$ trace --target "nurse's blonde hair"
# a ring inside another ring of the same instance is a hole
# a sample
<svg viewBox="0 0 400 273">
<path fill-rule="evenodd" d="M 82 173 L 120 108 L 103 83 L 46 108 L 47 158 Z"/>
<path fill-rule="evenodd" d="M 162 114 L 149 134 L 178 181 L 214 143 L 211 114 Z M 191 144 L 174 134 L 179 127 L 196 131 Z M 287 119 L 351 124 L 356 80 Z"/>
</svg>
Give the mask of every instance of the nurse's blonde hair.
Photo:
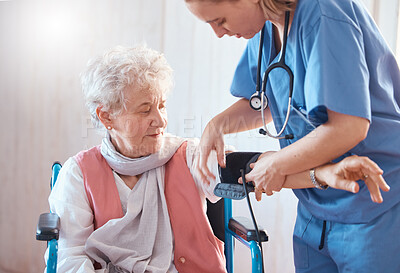
<svg viewBox="0 0 400 273">
<path fill-rule="evenodd" d="M 296 6 L 297 0 L 260 0 L 260 5 L 263 10 L 264 14 L 266 15 L 271 12 L 272 13 L 277 15 L 281 15 L 282 12 L 290 11 L 292 12 L 294 11 Z"/>
<path fill-rule="evenodd" d="M 270 14 L 281 15 L 283 12 L 288 11 L 294 11 L 296 6 L 297 0 L 260 0 L 260 6 L 266 16 Z M 184 0 L 187 2 L 196 2 L 194 1 L 201 2 L 199 1 L 206 2 L 214 2 L 216 3 L 229 1 L 227 2 L 235 2 L 239 0 Z"/>
</svg>

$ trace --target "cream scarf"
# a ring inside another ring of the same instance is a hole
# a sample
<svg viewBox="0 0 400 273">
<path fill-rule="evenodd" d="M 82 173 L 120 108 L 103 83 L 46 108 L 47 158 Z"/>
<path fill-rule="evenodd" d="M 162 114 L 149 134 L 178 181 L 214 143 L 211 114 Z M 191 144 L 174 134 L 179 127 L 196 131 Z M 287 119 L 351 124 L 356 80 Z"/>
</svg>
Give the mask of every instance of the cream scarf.
<svg viewBox="0 0 400 273">
<path fill-rule="evenodd" d="M 164 192 L 164 166 L 185 140 L 171 135 L 166 135 L 163 139 L 162 147 L 159 152 L 145 157 L 133 159 L 125 157 L 117 152 L 111 143 L 109 136 L 104 139 L 101 146 L 101 153 L 113 170 L 120 174 L 131 175 L 142 174 L 141 178 L 129 194 L 126 213 L 124 217 L 108 221 L 105 225 L 93 232 L 87 240 L 85 248 L 87 255 L 100 263 L 103 268 L 108 268 L 107 272 L 129 272 L 142 273 L 146 272 L 163 273 L 168 272 L 173 258 L 173 237 Z"/>
<path fill-rule="evenodd" d="M 114 171 L 120 174 L 134 176 L 145 172 L 152 169 L 162 166 L 167 163 L 169 159 L 173 156 L 175 152 L 183 142 L 185 140 L 169 134 L 164 135 L 162 140 L 163 142 L 161 148 L 158 152 L 145 157 L 135 158 L 130 158 L 123 155 L 117 152 L 111 141 L 110 135 L 108 134 L 103 138 L 101 146 L 101 153 L 107 162 Z"/>
</svg>

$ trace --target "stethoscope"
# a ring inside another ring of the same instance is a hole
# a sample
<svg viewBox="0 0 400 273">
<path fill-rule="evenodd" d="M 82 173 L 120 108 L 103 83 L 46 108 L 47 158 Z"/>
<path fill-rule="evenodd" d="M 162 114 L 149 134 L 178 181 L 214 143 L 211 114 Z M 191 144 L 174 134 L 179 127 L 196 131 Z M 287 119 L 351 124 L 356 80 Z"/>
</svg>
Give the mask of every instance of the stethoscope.
<svg viewBox="0 0 400 273">
<path fill-rule="evenodd" d="M 292 71 L 285 63 L 285 57 L 289 23 L 290 16 L 290 12 L 286 10 L 285 15 L 285 20 L 283 40 L 282 50 L 280 58 L 277 62 L 269 65 L 265 72 L 263 76 L 262 87 L 260 92 L 260 80 L 263 43 L 264 38 L 264 34 L 265 24 L 261 31 L 260 37 L 258 58 L 256 80 L 256 91 L 251 97 L 249 101 L 251 108 L 259 112 L 260 110 L 263 124 L 263 128 L 259 131 L 260 133 L 276 139 L 293 139 L 293 134 L 290 134 L 282 136 L 283 133 L 288 123 L 292 102 L 293 86 L 294 76 Z M 276 68 L 280 68 L 284 69 L 287 73 L 289 77 L 289 85 L 288 106 L 286 115 L 284 123 L 281 130 L 275 135 L 271 134 L 267 128 L 265 121 L 264 112 L 265 111 L 261 111 L 263 105 L 263 110 L 268 107 L 268 99 L 266 95 L 266 86 L 268 77 L 270 72 Z"/>
</svg>

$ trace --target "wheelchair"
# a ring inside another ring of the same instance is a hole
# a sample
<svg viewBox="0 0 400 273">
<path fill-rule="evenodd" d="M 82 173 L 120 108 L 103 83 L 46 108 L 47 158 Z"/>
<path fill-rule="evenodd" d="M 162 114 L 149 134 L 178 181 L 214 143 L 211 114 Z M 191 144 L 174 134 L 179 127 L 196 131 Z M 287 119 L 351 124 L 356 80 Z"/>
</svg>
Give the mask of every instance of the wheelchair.
<svg viewBox="0 0 400 273">
<path fill-rule="evenodd" d="M 215 235 L 220 239 L 225 242 L 225 246 L 226 268 L 228 273 L 234 273 L 233 264 L 234 266 L 234 251 L 235 239 L 248 247 L 251 251 L 252 267 L 252 273 L 259 273 L 263 272 L 263 265 L 261 251 L 255 233 L 256 232 L 250 221 L 244 217 L 232 218 L 232 199 L 224 198 L 213 204 L 207 201 L 207 216 L 209 217 L 210 223 Z M 36 235 L 36 239 L 42 241 L 47 241 L 48 247 L 47 273 L 56 273 L 57 265 L 58 237 L 59 239 L 60 220 L 57 214 L 49 212 L 41 214 L 38 221 Z M 59 162 L 55 162 L 52 166 L 52 174 L 50 184 L 51 190 L 56 182 L 62 166 Z M 268 241 L 268 236 L 266 232 L 262 227 L 258 227 L 260 233 L 261 241 L 264 242 Z"/>
</svg>

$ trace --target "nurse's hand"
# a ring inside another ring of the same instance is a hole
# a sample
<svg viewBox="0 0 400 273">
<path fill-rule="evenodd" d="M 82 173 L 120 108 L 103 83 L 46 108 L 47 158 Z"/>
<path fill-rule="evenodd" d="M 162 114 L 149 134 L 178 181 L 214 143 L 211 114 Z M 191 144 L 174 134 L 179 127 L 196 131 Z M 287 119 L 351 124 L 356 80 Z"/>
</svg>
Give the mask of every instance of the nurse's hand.
<svg viewBox="0 0 400 273">
<path fill-rule="evenodd" d="M 207 125 L 203 133 L 198 147 L 200 156 L 198 166 L 199 173 L 203 182 L 209 185 L 209 181 L 215 179 L 215 175 L 210 171 L 207 165 L 207 161 L 210 154 L 212 150 L 216 150 L 218 163 L 221 167 L 225 167 L 226 163 L 225 158 L 224 135 L 220 126 L 212 119 Z"/>
<path fill-rule="evenodd" d="M 354 155 L 353 156 L 347 157 L 341 161 L 335 164 L 326 164 L 315 169 L 316 179 L 321 182 L 333 188 L 340 189 L 356 193 L 359 191 L 359 184 L 355 181 L 363 180 L 367 186 L 372 201 L 378 203 L 382 203 L 383 199 L 380 190 L 388 192 L 390 188 L 382 177 L 383 172 L 378 165 L 367 157 L 362 157 Z"/>
<path fill-rule="evenodd" d="M 247 181 L 253 181 L 255 188 L 257 193 L 265 192 L 269 197 L 275 192 L 279 192 L 282 188 L 284 184 L 286 176 L 278 173 L 277 169 L 274 165 L 276 152 L 269 151 L 264 153 L 263 153 L 255 163 L 249 164 L 252 169 L 245 177 Z M 261 200 L 261 196 L 259 193 L 258 195 Z M 239 179 L 239 183 L 241 183 L 241 179 Z"/>
</svg>

